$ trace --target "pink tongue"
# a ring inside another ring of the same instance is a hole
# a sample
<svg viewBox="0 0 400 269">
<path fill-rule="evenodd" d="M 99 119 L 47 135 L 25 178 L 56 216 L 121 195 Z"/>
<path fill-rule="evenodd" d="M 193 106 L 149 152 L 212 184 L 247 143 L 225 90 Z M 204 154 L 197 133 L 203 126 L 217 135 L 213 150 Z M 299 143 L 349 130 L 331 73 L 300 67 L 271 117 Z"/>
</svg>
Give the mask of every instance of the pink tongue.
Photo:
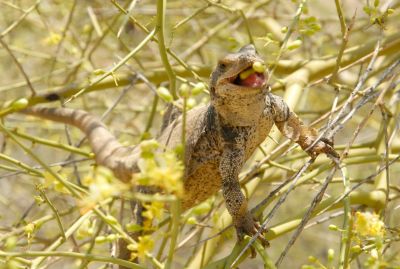
<svg viewBox="0 0 400 269">
<path fill-rule="evenodd" d="M 264 79 L 264 74 L 258 73 L 255 72 L 247 77 L 246 79 L 240 81 L 240 85 L 253 88 L 258 88 L 262 86 L 264 82 L 265 78 Z"/>
</svg>

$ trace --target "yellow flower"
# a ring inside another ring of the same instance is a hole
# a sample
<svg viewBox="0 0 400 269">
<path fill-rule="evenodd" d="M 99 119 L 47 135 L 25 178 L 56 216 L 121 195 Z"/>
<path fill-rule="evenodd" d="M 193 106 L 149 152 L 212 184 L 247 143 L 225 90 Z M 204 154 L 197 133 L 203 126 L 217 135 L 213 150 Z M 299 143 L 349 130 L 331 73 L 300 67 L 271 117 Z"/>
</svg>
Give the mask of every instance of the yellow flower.
<svg viewBox="0 0 400 269">
<path fill-rule="evenodd" d="M 49 35 L 46 39 L 45 38 L 43 42 L 48 45 L 57 45 L 61 40 L 61 35 L 57 33 L 52 32 L 51 31 Z"/>
<path fill-rule="evenodd" d="M 24 228 L 25 233 L 27 236 L 28 243 L 30 244 L 34 236 L 34 234 L 37 230 L 38 226 L 37 228 L 36 223 L 32 222 L 33 223 L 28 223 Z"/>
<path fill-rule="evenodd" d="M 147 235 L 145 236 L 141 236 L 138 238 L 138 242 L 135 244 L 129 244 L 127 248 L 132 251 L 131 256 L 132 259 L 138 257 L 142 260 L 145 256 L 146 252 L 147 252 L 151 251 L 154 247 L 154 242 L 151 236 Z"/>
<path fill-rule="evenodd" d="M 152 220 L 153 219 L 155 218 L 160 220 L 162 218 L 164 209 L 164 203 L 155 201 L 154 201 L 150 203 L 152 204 L 146 204 L 143 206 L 147 209 L 143 212 L 143 217 L 145 217 Z"/>
<path fill-rule="evenodd" d="M 78 201 L 78 204 L 81 205 L 81 211 L 82 213 L 86 212 L 100 202 L 101 202 L 108 198 L 118 196 L 130 189 L 126 184 L 120 182 L 114 179 L 112 172 L 108 169 L 104 167 L 97 167 L 96 170 L 90 173 L 84 179 L 84 185 L 89 188 L 89 195 L 83 199 Z"/>
<path fill-rule="evenodd" d="M 160 187 L 168 193 L 174 194 L 180 198 L 183 194 L 183 184 L 182 180 L 184 169 L 182 162 L 178 158 L 173 151 L 158 152 L 158 144 L 157 144 L 151 140 L 142 142 L 141 147 L 142 150 L 141 157 L 138 162 L 138 166 L 141 172 L 134 175 L 134 181 L 137 181 L 141 185 L 148 185 Z"/>
<path fill-rule="evenodd" d="M 90 220 L 91 219 L 86 219 L 77 230 L 76 235 L 78 239 L 82 239 L 87 238 L 93 236 L 94 233 L 95 223 Z"/>
<path fill-rule="evenodd" d="M 54 188 L 55 191 L 65 194 L 70 194 L 69 190 L 56 178 L 53 174 L 46 170 L 43 174 L 44 180 L 43 184 L 43 188 Z M 65 179 L 69 177 L 63 172 L 61 172 L 62 167 L 61 166 L 57 166 L 52 168 L 53 172 L 58 174 L 60 177 Z"/>
<path fill-rule="evenodd" d="M 358 235 L 366 237 L 370 236 L 374 237 L 383 236 L 385 233 L 385 229 L 383 221 L 380 220 L 378 215 L 374 213 L 366 212 L 356 212 L 356 218 L 354 224 L 355 231 L 356 231 Z"/>
</svg>

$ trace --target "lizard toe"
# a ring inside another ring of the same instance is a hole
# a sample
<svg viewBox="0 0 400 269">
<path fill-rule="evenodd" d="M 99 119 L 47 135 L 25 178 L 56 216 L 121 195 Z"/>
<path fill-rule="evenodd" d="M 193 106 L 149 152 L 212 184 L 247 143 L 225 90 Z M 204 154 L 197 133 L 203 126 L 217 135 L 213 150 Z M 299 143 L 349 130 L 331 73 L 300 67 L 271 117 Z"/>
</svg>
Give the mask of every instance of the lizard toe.
<svg viewBox="0 0 400 269">
<path fill-rule="evenodd" d="M 262 228 L 259 222 L 253 220 L 253 218 L 246 218 L 246 221 L 241 222 L 239 225 L 236 225 L 237 234 L 240 241 L 244 238 L 245 234 L 251 237 L 255 236 Z M 269 247 L 270 244 L 269 244 L 268 240 L 264 237 L 263 233 L 264 233 L 268 230 L 264 229 L 263 229 L 259 235 L 258 233 L 257 240 L 261 243 L 263 247 Z"/>
</svg>

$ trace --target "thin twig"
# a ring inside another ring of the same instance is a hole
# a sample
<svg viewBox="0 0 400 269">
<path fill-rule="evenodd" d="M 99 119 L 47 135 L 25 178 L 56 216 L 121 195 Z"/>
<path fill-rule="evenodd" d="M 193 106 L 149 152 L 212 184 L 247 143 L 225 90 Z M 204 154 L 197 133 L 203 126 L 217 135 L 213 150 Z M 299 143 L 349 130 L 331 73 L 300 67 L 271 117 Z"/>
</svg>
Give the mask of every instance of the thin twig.
<svg viewBox="0 0 400 269">
<path fill-rule="evenodd" d="M 36 95 L 36 92 L 29 78 L 20 62 L 18 60 L 8 46 L 4 41 L 2 37 L 0 37 L 0 42 L 5 49 L 9 54 L 17 66 L 24 78 L 28 86 L 28 87 L 31 91 L 31 93 L 32 97 Z"/>
<path fill-rule="evenodd" d="M 297 8 L 296 12 L 292 21 L 283 40 L 274 62 L 272 69 L 269 72 L 267 84 L 272 77 L 276 69 L 277 65 L 277 64 L 280 60 L 283 53 L 286 49 L 286 46 L 288 42 L 290 37 L 294 31 L 295 27 L 298 23 L 302 13 L 304 6 L 307 1 L 308 0 L 302 0 L 299 4 Z"/>
<path fill-rule="evenodd" d="M 178 22 L 173 28 L 174 31 L 192 19 L 196 16 L 203 12 L 204 11 L 212 5 L 209 2 L 208 4 L 198 9 L 193 13 L 184 19 Z"/>
<path fill-rule="evenodd" d="M 49 164 L 49 167 L 65 166 L 70 165 L 74 163 L 78 163 L 86 161 L 92 161 L 92 159 L 90 158 L 83 158 L 81 159 L 74 160 L 70 160 L 59 162 L 57 162 Z M 21 174 L 26 173 L 23 171 L 15 171 L 17 172 L 7 173 L 9 174 L 0 175 L 0 179 L 10 177 Z M 37 165 L 32 167 L 34 169 L 40 170 L 45 168 L 39 165 Z M 2 158 L 2 156 L 0 153 L 0 158 Z M 41 175 L 39 172 L 38 176 Z M 7 157 L 9 158 L 8 155 Z"/>
<path fill-rule="evenodd" d="M 345 198 L 349 196 L 352 192 L 364 184 L 368 182 L 370 182 L 378 175 L 383 171 L 386 170 L 386 164 L 382 166 L 376 171 L 376 172 L 362 180 L 353 186 L 346 192 L 336 199 L 331 205 L 322 212 L 320 213 L 323 213 L 336 205 L 340 202 Z M 395 163 L 400 160 L 400 155 L 397 156 L 388 163 L 388 167 L 389 166 Z"/>
<path fill-rule="evenodd" d="M 125 27 L 134 8 L 136 6 L 137 0 L 132 0 L 127 10 L 128 12 L 123 19 L 123 20 L 119 29 L 117 33 L 117 38 L 120 38 L 121 34 Z"/>
<path fill-rule="evenodd" d="M 349 196 L 343 200 L 344 204 L 344 210 L 343 225 L 342 229 L 346 232 L 341 233 L 339 264 L 340 269 L 344 268 L 344 269 L 348 268 L 349 263 L 348 261 L 351 242 L 352 228 L 352 214 L 350 205 L 350 201 Z M 344 188 L 344 193 L 350 189 L 350 184 L 347 169 L 345 165 L 340 166 L 340 171 L 342 176 Z"/>
<path fill-rule="evenodd" d="M 14 20 L 14 22 L 2 32 L 0 34 L 0 39 L 1 39 L 9 33 L 19 25 L 33 10 L 37 9 L 42 0 L 37 0 L 31 7 L 26 10 L 24 14 L 20 16 L 21 17 L 16 20 Z"/>
<path fill-rule="evenodd" d="M 186 60 L 187 59 L 203 46 L 203 45 L 207 43 L 207 41 L 216 34 L 230 24 L 237 21 L 241 16 L 241 14 L 233 16 L 233 17 L 222 22 L 210 29 L 196 42 L 188 49 L 185 51 L 180 55 L 182 59 Z M 249 6 L 247 11 L 245 14 L 246 16 L 250 16 L 259 7 L 269 3 L 272 0 L 263 0 L 265 1 L 255 2 L 254 3 L 247 5 Z"/>
<path fill-rule="evenodd" d="M 336 125 L 339 120 L 345 115 L 345 113 L 349 106 L 357 95 L 357 94 L 361 89 L 365 82 L 368 77 L 369 73 L 370 73 L 378 55 L 379 50 L 380 46 L 380 41 L 379 39 L 375 47 L 374 53 L 368 66 L 366 70 L 362 76 L 360 78 L 355 88 L 352 92 L 349 97 L 344 104 L 342 108 L 336 116 L 329 124 L 324 131 L 320 133 L 318 137 L 315 140 L 306 150 L 306 151 L 311 149 L 311 148 L 315 146 L 322 137 L 327 137 L 328 139 L 332 138 L 337 131 L 336 132 L 332 131 L 334 125 Z"/>
<path fill-rule="evenodd" d="M 269 213 L 259 229 L 256 234 L 253 235 L 251 239 L 242 250 L 236 258 L 232 264 L 233 267 L 239 260 L 242 256 L 251 246 L 259 236 L 265 229 L 267 225 L 272 218 L 275 212 L 283 203 L 288 195 L 295 187 L 297 182 L 300 177 L 308 168 L 314 161 L 314 159 L 310 159 L 309 161 L 305 163 L 299 171 L 291 178 L 283 183 L 276 189 L 253 210 L 257 211 L 260 207 L 268 202 L 270 198 L 282 188 L 291 181 L 293 181 L 289 188 L 287 192 L 281 197 Z"/>
<path fill-rule="evenodd" d="M 344 127 L 344 124 L 349 120 L 350 120 L 355 113 L 357 111 L 372 99 L 376 97 L 379 93 L 380 92 L 375 92 L 375 89 L 391 75 L 395 68 L 400 65 L 400 60 L 397 60 L 397 61 L 387 68 L 374 84 L 366 90 L 364 95 L 361 99 L 347 114 L 343 115 L 342 114 L 343 118 L 337 117 L 337 121 L 335 121 L 336 126 L 331 126 L 330 128 L 328 137 L 331 137 Z"/>
<path fill-rule="evenodd" d="M 345 157 L 347 157 L 348 153 L 354 142 L 359 133 L 363 127 L 367 124 L 368 120 L 371 116 L 374 111 L 378 105 L 380 105 L 383 100 L 383 98 L 388 90 L 390 89 L 388 88 L 393 88 L 393 86 L 392 84 L 388 84 L 390 85 L 384 89 L 380 94 L 376 101 L 372 107 L 369 112 L 359 125 L 357 127 L 353 134 L 353 135 L 347 144 L 346 148 L 345 149 L 342 154 Z"/>
<path fill-rule="evenodd" d="M 72 19 L 76 9 L 77 4 L 77 0 L 74 0 L 72 4 L 72 6 L 70 12 L 69 12 L 67 20 L 62 32 L 60 41 L 59 42 L 57 45 L 57 47 L 51 62 L 49 71 L 48 76 L 48 81 L 49 81 L 54 70 L 58 55 L 65 40 L 66 35 L 70 26 L 72 22 Z"/>
<path fill-rule="evenodd" d="M 74 153 L 90 158 L 94 157 L 91 153 L 78 148 L 70 145 L 45 139 L 38 137 L 32 136 L 28 134 L 24 133 L 17 129 L 11 130 L 13 129 L 9 129 L 12 133 L 20 137 L 28 140 L 32 142 L 33 143 L 37 143 L 45 145 L 52 147 L 61 149 Z"/>
<path fill-rule="evenodd" d="M 60 229 L 61 234 L 65 242 L 67 239 L 63 225 L 58 211 L 56 207 L 54 205 L 49 199 L 46 194 L 43 187 L 41 186 L 37 186 L 38 192 L 39 190 L 40 195 L 49 206 L 52 211 L 53 211 L 54 215 L 55 218 Z"/>
<path fill-rule="evenodd" d="M 140 43 L 139 45 L 138 45 L 117 64 L 109 71 L 106 72 L 101 76 L 87 86 L 80 90 L 64 102 L 67 103 L 75 99 L 87 91 L 88 88 L 93 86 L 97 84 L 103 80 L 107 77 L 111 75 L 121 67 L 147 44 L 155 34 L 156 30 L 155 29 L 149 33 Z"/>
<path fill-rule="evenodd" d="M 305 214 L 302 219 L 301 222 L 294 233 L 286 246 L 284 250 L 279 257 L 275 264 L 278 268 L 281 263 L 291 247 L 297 239 L 310 219 L 315 208 L 320 202 L 322 199 L 326 190 L 336 171 L 339 165 L 339 161 L 334 158 L 332 159 L 336 162 L 336 166 L 332 169 L 330 173 L 325 180 L 320 190 L 314 198 L 310 206 Z"/>
<path fill-rule="evenodd" d="M 288 252 L 290 248 L 294 243 L 304 228 L 306 224 L 311 217 L 312 213 L 314 209 L 322 199 L 324 193 L 339 165 L 339 160 L 336 161 L 337 164 L 326 179 L 321 189 L 314 199 L 306 214 L 304 216 L 300 224 L 288 243 L 284 250 L 281 254 L 276 263 L 278 267 Z M 371 94 L 375 88 L 396 68 L 399 63 L 400 65 L 400 60 L 399 60 L 386 69 L 384 73 L 372 87 L 368 90 Z M 371 99 L 372 94 L 366 95 L 358 104 L 352 111 L 353 113 L 366 103 L 366 99 L 367 100 Z M 339 123 L 342 125 L 352 117 L 350 113 Z M 332 133 L 335 134 L 334 130 Z"/>
<path fill-rule="evenodd" d="M 341 1 L 339 0 L 335 0 L 335 3 L 340 23 L 342 35 L 342 43 L 337 56 L 335 69 L 334 69 L 330 78 L 329 79 L 330 82 L 334 82 L 336 79 L 338 72 L 339 71 L 342 57 L 348 42 L 350 32 L 354 24 L 356 16 L 356 11 L 354 14 L 352 18 L 351 23 L 347 27 L 345 20 L 342 8 Z"/>
</svg>

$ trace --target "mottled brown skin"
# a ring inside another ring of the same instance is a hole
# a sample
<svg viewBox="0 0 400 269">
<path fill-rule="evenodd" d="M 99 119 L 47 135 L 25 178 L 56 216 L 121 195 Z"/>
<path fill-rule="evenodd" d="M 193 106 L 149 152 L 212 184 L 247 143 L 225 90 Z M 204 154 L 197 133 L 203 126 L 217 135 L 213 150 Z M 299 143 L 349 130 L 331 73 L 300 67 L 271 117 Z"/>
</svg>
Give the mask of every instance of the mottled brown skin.
<svg viewBox="0 0 400 269">
<path fill-rule="evenodd" d="M 278 127 L 282 134 L 299 144 L 304 149 L 308 148 L 314 141 L 317 135 L 315 130 L 304 125 L 295 114 L 289 108 L 283 99 L 269 92 L 267 85 L 257 88 L 250 88 L 234 84 L 235 79 L 240 72 L 251 66 L 256 61 L 263 62 L 251 44 L 242 48 L 238 53 L 230 54 L 223 58 L 211 76 L 210 88 L 211 96 L 210 104 L 195 111 L 196 117 L 200 124 L 195 134 L 196 140 L 187 144 L 186 161 L 187 170 L 184 184 L 185 194 L 183 201 L 183 208 L 189 208 L 208 198 L 222 187 L 222 191 L 228 211 L 231 215 L 238 234 L 238 239 L 242 238 L 244 234 L 253 235 L 259 226 L 253 219 L 247 207 L 247 201 L 240 188 L 238 177 L 243 165 L 256 149 L 266 138 L 274 124 Z M 329 153 L 335 153 L 329 142 L 319 141 L 309 152 L 313 157 L 322 152 Z M 177 125 L 176 130 L 181 130 Z"/>
<path fill-rule="evenodd" d="M 307 149 L 314 142 L 317 135 L 315 130 L 304 125 L 281 98 L 270 93 L 265 79 L 263 83 L 257 87 L 240 86 L 237 82 L 237 75 L 248 68 L 256 61 L 263 62 L 251 44 L 242 48 L 239 52 L 228 55 L 221 60 L 211 76 L 210 87 L 211 102 L 207 105 L 192 109 L 187 113 L 186 126 L 185 167 L 183 208 L 187 209 L 203 201 L 221 189 L 228 210 L 232 217 L 239 239 L 245 234 L 254 235 L 259 227 L 248 210 L 247 201 L 240 188 L 238 177 L 243 165 L 256 149 L 266 138 L 274 123 L 283 134 L 300 145 L 303 149 Z M 120 180 L 129 181 L 133 173 L 138 172 L 136 162 L 140 153 L 140 147 L 131 149 L 121 146 L 115 138 L 99 120 L 84 111 L 61 108 L 29 108 L 25 113 L 74 125 L 86 133 L 98 163 L 111 169 Z M 170 148 L 174 148 L 181 143 L 182 117 L 170 110 L 172 117 L 164 120 L 170 124 L 163 126 L 162 132 L 158 138 L 159 142 Z M 314 157 L 321 153 L 336 154 L 328 141 L 320 140 L 307 152 Z M 266 240 L 260 235 L 262 242 L 267 244 Z"/>
</svg>

